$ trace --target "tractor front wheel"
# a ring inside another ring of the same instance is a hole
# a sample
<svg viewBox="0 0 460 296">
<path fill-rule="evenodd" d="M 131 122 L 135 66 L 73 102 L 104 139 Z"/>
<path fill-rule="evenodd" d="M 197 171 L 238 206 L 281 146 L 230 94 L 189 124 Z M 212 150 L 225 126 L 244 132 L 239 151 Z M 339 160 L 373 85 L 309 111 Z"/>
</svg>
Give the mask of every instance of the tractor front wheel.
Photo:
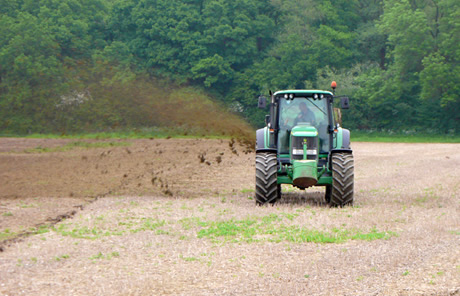
<svg viewBox="0 0 460 296">
<path fill-rule="evenodd" d="M 353 155 L 349 153 L 336 153 L 332 155 L 332 178 L 333 180 L 332 185 L 328 185 L 326 188 L 326 201 L 330 203 L 331 206 L 340 207 L 353 204 L 354 178 L 354 164 Z"/>
<path fill-rule="evenodd" d="M 257 205 L 262 205 L 268 203 L 274 204 L 280 197 L 280 187 L 277 183 L 277 158 L 275 153 L 266 152 L 256 153 L 256 180 L 255 197 Z"/>
</svg>

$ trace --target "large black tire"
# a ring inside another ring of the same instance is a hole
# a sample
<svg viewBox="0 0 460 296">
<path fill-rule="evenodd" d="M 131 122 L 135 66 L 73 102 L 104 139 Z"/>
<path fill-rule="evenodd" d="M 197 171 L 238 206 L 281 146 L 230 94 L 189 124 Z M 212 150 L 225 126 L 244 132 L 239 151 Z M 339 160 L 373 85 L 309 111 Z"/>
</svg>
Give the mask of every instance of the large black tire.
<svg viewBox="0 0 460 296">
<path fill-rule="evenodd" d="M 268 203 L 272 204 L 279 200 L 281 191 L 280 187 L 277 183 L 277 158 L 275 153 L 265 152 L 261 153 L 256 153 L 256 178 L 255 199 L 257 205 L 262 205 Z"/>
<path fill-rule="evenodd" d="M 332 173 L 333 181 L 332 185 L 329 191 L 326 187 L 326 199 L 330 204 L 331 206 L 340 207 L 353 204 L 354 178 L 354 164 L 353 155 L 349 153 L 336 153 L 332 155 Z"/>
</svg>

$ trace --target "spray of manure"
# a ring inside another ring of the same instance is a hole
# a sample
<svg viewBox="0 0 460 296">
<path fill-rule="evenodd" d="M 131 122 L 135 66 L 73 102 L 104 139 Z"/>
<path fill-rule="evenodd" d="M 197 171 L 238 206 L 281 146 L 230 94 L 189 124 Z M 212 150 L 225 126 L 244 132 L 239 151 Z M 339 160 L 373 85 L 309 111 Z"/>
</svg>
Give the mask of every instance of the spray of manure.
<svg viewBox="0 0 460 296">
<path fill-rule="evenodd" d="M 157 127 L 170 130 L 177 134 L 205 137 L 210 136 L 220 136 L 234 138 L 241 144 L 250 149 L 254 148 L 255 134 L 254 129 L 241 117 L 229 111 L 199 88 L 178 86 L 170 82 L 134 75 L 125 79 L 112 69 L 105 69 L 95 75 L 90 74 L 91 78 L 79 84 L 79 89 L 83 89 L 90 94 L 91 99 L 62 117 L 67 121 L 62 126 L 65 131 L 76 126 L 80 126 L 84 129 L 129 129 Z"/>
</svg>

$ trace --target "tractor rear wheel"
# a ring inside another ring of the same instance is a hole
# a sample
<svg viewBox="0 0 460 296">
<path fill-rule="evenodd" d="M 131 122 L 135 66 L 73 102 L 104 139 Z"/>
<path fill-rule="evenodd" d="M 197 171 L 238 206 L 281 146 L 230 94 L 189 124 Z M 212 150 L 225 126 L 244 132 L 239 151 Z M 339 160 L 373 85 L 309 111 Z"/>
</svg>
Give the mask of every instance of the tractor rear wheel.
<svg viewBox="0 0 460 296">
<path fill-rule="evenodd" d="M 349 153 L 336 153 L 332 155 L 332 177 L 333 181 L 332 184 L 326 187 L 326 199 L 330 204 L 332 206 L 338 207 L 338 206 L 342 207 L 346 205 L 353 205 L 354 177 L 354 164 L 353 155 Z M 328 191 L 328 187 L 331 186 Z"/>
<path fill-rule="evenodd" d="M 277 158 L 275 153 L 266 152 L 256 153 L 256 180 L 255 197 L 257 205 L 262 205 L 268 203 L 274 204 L 280 197 L 280 187 L 277 183 Z"/>
</svg>

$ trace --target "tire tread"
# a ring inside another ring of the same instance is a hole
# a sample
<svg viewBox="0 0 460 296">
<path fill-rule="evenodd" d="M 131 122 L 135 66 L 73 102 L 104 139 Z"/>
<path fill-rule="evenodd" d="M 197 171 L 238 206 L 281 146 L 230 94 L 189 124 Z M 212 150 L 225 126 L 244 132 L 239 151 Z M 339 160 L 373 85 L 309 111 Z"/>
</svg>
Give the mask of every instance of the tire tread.
<svg viewBox="0 0 460 296">
<path fill-rule="evenodd" d="M 261 205 L 268 203 L 273 203 L 277 201 L 280 197 L 280 193 L 279 186 L 277 183 L 277 159 L 276 154 L 268 152 L 261 153 L 256 153 L 256 181 L 255 196 L 256 204 Z"/>
<path fill-rule="evenodd" d="M 353 155 L 348 153 L 337 153 L 332 155 L 332 170 L 333 180 L 330 197 L 330 201 L 331 206 L 337 206 L 342 207 L 346 205 L 352 205 L 354 200 L 354 164 Z"/>
</svg>

